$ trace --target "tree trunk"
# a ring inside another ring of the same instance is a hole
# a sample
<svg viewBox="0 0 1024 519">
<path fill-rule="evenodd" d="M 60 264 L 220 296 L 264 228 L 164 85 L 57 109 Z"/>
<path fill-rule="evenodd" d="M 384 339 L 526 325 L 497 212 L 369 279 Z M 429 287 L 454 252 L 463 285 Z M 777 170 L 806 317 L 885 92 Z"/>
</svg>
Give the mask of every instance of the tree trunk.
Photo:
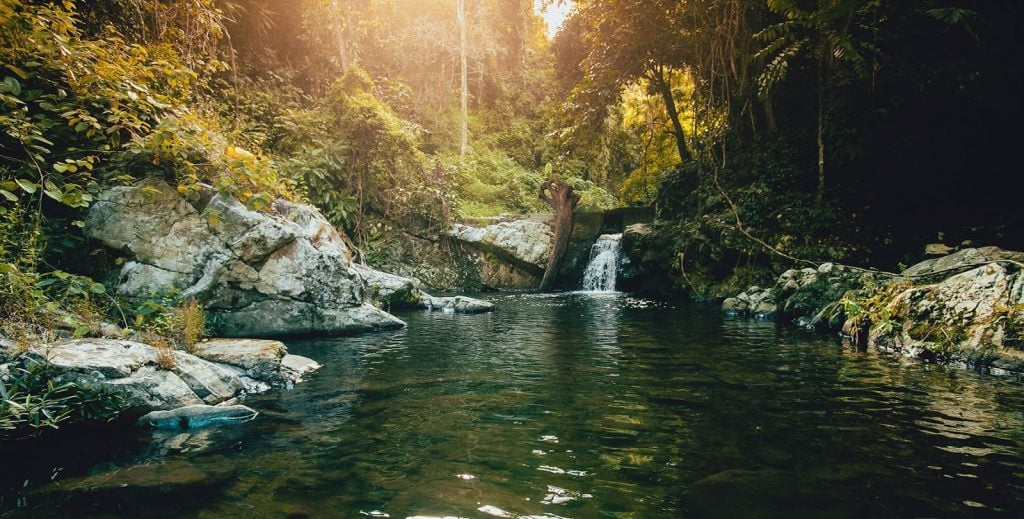
<svg viewBox="0 0 1024 519">
<path fill-rule="evenodd" d="M 574 225 L 574 210 L 580 199 L 580 195 L 574 192 L 573 188 L 562 180 L 556 175 L 552 175 L 549 180 L 543 183 L 540 190 L 540 199 L 550 204 L 554 210 L 555 214 L 553 242 L 546 269 L 539 288 L 543 292 L 550 291 L 553 287 L 562 261 L 567 250 Z"/>
<path fill-rule="evenodd" d="M 817 137 L 818 159 L 818 184 L 816 194 L 816 206 L 820 208 L 822 204 L 825 185 L 825 142 L 824 138 L 825 124 L 825 64 L 823 58 L 818 65 L 818 76 L 817 107 L 818 111 L 817 118 Z"/>
<path fill-rule="evenodd" d="M 339 54 L 339 59 L 341 66 L 341 72 L 343 76 L 348 71 L 350 63 L 349 54 L 345 40 L 344 29 L 344 14 L 337 0 L 332 0 L 332 5 L 336 19 L 335 28 L 335 33 L 337 49 Z"/>
<path fill-rule="evenodd" d="M 461 72 L 461 91 L 460 95 L 461 111 L 460 157 L 464 157 L 467 151 L 468 145 L 468 81 L 467 58 L 467 36 L 465 4 L 466 0 L 458 0 L 457 5 L 457 15 L 460 31 L 460 50 Z"/>
<path fill-rule="evenodd" d="M 658 67 L 652 75 L 652 81 L 662 96 L 668 114 L 673 126 L 673 133 L 676 139 L 678 151 L 682 162 L 692 160 L 692 155 L 688 149 L 685 135 L 679 118 L 679 114 L 675 103 L 669 79 L 665 77 L 663 67 Z"/>
</svg>

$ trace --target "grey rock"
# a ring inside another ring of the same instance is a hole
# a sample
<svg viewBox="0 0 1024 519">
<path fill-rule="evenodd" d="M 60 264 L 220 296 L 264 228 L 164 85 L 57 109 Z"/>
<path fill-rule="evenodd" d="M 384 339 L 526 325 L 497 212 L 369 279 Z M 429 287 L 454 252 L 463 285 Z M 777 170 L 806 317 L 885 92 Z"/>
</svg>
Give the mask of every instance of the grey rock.
<svg viewBox="0 0 1024 519">
<path fill-rule="evenodd" d="M 172 372 L 161 370 L 151 366 L 146 366 L 127 377 L 105 381 L 104 385 L 121 391 L 146 408 L 156 410 L 165 410 L 204 403 L 181 378 Z"/>
<path fill-rule="evenodd" d="M 244 385 L 237 375 L 223 366 L 180 351 L 175 351 L 173 372 L 200 398 L 207 404 L 216 404 L 233 398 L 244 389 Z"/>
<path fill-rule="evenodd" d="M 259 413 L 244 405 L 221 406 L 199 405 L 191 405 L 168 411 L 154 411 L 145 415 L 138 420 L 138 425 L 156 429 L 191 429 L 223 424 L 237 424 L 252 421 Z"/>
<path fill-rule="evenodd" d="M 196 356 L 211 361 L 241 368 L 251 378 L 264 380 L 278 378 L 281 365 L 281 360 L 287 353 L 287 349 L 283 343 L 273 340 L 249 339 L 216 339 L 200 342 L 193 347 Z"/>
<path fill-rule="evenodd" d="M 550 226 L 546 223 L 530 220 L 518 220 L 510 222 L 504 222 L 480 228 L 455 223 L 447 234 L 455 239 L 487 251 L 499 252 L 522 263 L 542 270 L 546 265 L 553 234 Z"/>
<path fill-rule="evenodd" d="M 422 300 L 423 307 L 429 310 L 446 312 L 451 313 L 467 313 L 469 314 L 490 312 L 495 310 L 495 305 L 489 302 L 463 296 L 443 297 L 434 297 L 424 293 Z"/>
<path fill-rule="evenodd" d="M 144 366 L 156 364 L 157 358 L 157 351 L 149 345 L 125 340 L 105 339 L 79 339 L 65 342 L 38 346 L 31 348 L 28 355 L 38 360 L 52 365 L 64 371 L 86 374 L 97 374 L 102 378 L 114 379 L 129 376 Z"/>
<path fill-rule="evenodd" d="M 770 319 L 774 318 L 777 312 L 777 307 L 775 304 L 767 302 L 760 302 L 752 308 L 751 312 L 756 318 L 765 319 Z"/>
<path fill-rule="evenodd" d="M 353 264 L 352 269 L 365 281 L 367 297 L 377 305 L 392 308 L 413 307 L 419 302 L 420 296 L 419 283 L 414 279 L 400 276 L 379 271 L 365 265 Z"/>
<path fill-rule="evenodd" d="M 738 298 L 727 298 L 722 305 L 722 311 L 735 315 L 744 314 L 749 309 L 749 303 Z"/>
<path fill-rule="evenodd" d="M 322 367 L 319 363 L 303 356 L 289 354 L 282 357 L 280 367 L 281 375 L 287 380 L 293 383 L 298 383 L 302 381 L 303 377 L 316 371 Z"/>
<path fill-rule="evenodd" d="M 86 235 L 131 256 L 121 270 L 118 294 L 129 299 L 141 299 L 177 291 L 184 297 L 199 299 L 209 314 L 213 333 L 226 336 L 255 336 L 299 334 L 337 334 L 398 327 L 404 325 L 392 315 L 365 305 L 364 282 L 352 265 L 350 251 L 336 229 L 313 207 L 277 200 L 268 212 L 252 212 L 235 199 L 210 192 L 193 197 L 194 206 L 166 183 L 151 178 L 130 186 L 115 187 L 102 193 L 86 215 Z"/>
<path fill-rule="evenodd" d="M 996 247 L 983 247 L 981 248 L 967 248 L 945 256 L 924 261 L 908 268 L 901 274 L 911 277 L 916 277 L 939 274 L 943 272 L 973 266 L 977 266 L 1002 260 L 1024 262 L 1024 253 L 1004 250 Z"/>
</svg>

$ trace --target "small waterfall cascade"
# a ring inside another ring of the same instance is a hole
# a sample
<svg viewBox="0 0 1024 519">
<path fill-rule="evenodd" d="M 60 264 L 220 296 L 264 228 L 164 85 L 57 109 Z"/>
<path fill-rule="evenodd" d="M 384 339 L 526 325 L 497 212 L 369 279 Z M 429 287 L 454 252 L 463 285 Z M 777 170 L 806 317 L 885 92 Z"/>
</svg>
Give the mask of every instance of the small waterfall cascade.
<svg viewBox="0 0 1024 519">
<path fill-rule="evenodd" d="M 621 262 L 621 243 L 622 233 L 618 234 L 605 234 L 600 236 L 592 247 L 589 262 L 584 273 L 582 287 L 583 291 L 598 292 L 611 292 L 615 291 L 618 269 Z"/>
</svg>

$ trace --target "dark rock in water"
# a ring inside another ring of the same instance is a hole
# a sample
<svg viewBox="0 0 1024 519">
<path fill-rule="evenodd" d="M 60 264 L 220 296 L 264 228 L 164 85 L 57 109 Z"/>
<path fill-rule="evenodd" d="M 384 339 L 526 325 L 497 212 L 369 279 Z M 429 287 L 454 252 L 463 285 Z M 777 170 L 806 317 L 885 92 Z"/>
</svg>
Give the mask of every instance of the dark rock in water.
<svg viewBox="0 0 1024 519">
<path fill-rule="evenodd" d="M 248 422 L 255 418 L 258 413 L 249 407 L 242 405 L 222 406 L 192 405 L 168 411 L 154 411 L 145 415 L 137 421 L 140 426 L 158 429 L 191 429 L 222 424 L 234 424 Z"/>
</svg>

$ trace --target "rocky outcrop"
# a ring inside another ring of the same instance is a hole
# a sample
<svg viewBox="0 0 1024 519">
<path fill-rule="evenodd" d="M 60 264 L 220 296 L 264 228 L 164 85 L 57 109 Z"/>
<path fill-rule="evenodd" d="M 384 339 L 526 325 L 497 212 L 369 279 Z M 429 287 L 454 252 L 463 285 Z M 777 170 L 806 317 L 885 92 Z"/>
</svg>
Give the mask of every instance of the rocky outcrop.
<svg viewBox="0 0 1024 519">
<path fill-rule="evenodd" d="M 181 351 L 163 350 L 138 342 L 110 339 L 78 339 L 64 342 L 33 346 L 12 361 L 20 364 L 43 363 L 55 368 L 58 379 L 94 387 L 106 387 L 123 393 L 130 398 L 135 406 L 145 410 L 170 410 L 188 406 L 213 405 L 229 402 L 240 395 L 299 380 L 301 376 L 319 367 L 311 360 L 288 354 L 284 345 L 276 341 L 208 341 L 197 346 L 195 355 Z"/>
<path fill-rule="evenodd" d="M 946 278 L 936 283 L 920 284 L 895 282 L 887 287 L 878 289 L 867 296 L 863 314 L 847 324 L 848 332 L 855 335 L 867 333 L 866 344 L 902 355 L 1024 374 L 1024 276 L 1019 265 L 992 262 Z"/>
<path fill-rule="evenodd" d="M 364 281 L 352 267 L 350 250 L 332 225 L 313 207 L 282 201 L 275 202 L 267 212 L 252 212 L 234 198 L 206 191 L 185 198 L 163 181 L 148 179 L 131 186 L 116 187 L 102 193 L 87 214 L 85 234 L 128 256 L 118 279 L 117 294 L 132 300 L 176 293 L 203 303 L 216 336 L 270 336 L 312 334 L 339 334 L 401 327 L 403 322 L 365 302 Z"/>
<path fill-rule="evenodd" d="M 966 249 L 914 265 L 899 275 L 885 275 L 830 264 L 785 272 L 774 287 L 766 290 L 755 287 L 723 302 L 723 310 L 734 315 L 756 315 L 774 306 L 780 314 L 802 326 L 840 331 L 859 344 L 905 356 L 1014 373 L 1024 373 L 1024 261 L 1024 254 L 988 247 L 980 249 Z"/>
<path fill-rule="evenodd" d="M 483 287 L 498 288 L 537 288 L 545 269 L 552 237 L 551 226 L 539 219 L 523 219 L 493 224 L 483 227 L 475 227 L 459 224 L 452 225 L 446 237 L 463 248 L 468 266 Z"/>
<path fill-rule="evenodd" d="M 754 286 L 739 294 L 724 301 L 722 307 L 727 314 L 763 318 L 772 318 L 780 314 L 804 326 L 840 328 L 843 323 L 842 308 L 836 305 L 849 292 L 858 290 L 875 282 L 875 275 L 864 271 L 830 263 L 826 263 L 814 268 L 793 269 L 782 273 L 774 286 L 765 289 Z"/>
<path fill-rule="evenodd" d="M 486 252 L 491 252 L 506 258 L 521 267 L 529 270 L 538 271 L 542 274 L 546 266 L 552 237 L 551 227 L 547 223 L 531 220 L 518 220 L 509 222 L 503 222 L 483 227 L 473 227 L 455 223 L 448 232 L 449 236 Z"/>
<path fill-rule="evenodd" d="M 997 247 L 983 247 L 979 248 L 967 248 L 942 257 L 927 260 L 910 267 L 900 274 L 905 277 L 918 278 L 934 275 L 950 275 L 965 268 L 972 268 L 995 262 L 1006 261 L 1024 262 L 1024 253 L 1004 250 Z"/>
</svg>

